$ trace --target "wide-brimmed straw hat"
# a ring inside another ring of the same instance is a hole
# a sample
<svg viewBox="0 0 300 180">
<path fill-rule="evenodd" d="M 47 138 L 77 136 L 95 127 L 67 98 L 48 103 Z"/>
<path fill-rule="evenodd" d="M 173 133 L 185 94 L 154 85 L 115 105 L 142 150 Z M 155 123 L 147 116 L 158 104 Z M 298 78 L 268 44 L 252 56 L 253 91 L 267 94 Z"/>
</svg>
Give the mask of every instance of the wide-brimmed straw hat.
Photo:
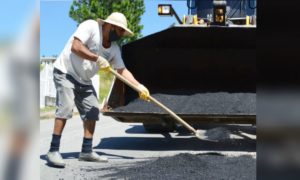
<svg viewBox="0 0 300 180">
<path fill-rule="evenodd" d="M 128 30 L 127 24 L 127 20 L 125 16 L 124 15 L 124 14 L 117 12 L 113 12 L 112 14 L 108 16 L 105 20 L 99 18 L 98 21 L 104 23 L 104 22 L 112 24 L 117 26 L 120 27 L 126 31 L 124 33 L 123 36 L 129 36 L 133 35 L 133 33 L 129 28 Z"/>
</svg>

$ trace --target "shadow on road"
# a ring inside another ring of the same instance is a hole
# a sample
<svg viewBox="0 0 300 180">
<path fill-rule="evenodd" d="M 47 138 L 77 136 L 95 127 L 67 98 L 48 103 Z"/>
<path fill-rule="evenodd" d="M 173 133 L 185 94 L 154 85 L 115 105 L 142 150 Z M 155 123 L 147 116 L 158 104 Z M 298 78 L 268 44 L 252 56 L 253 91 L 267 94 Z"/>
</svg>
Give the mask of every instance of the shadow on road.
<svg viewBox="0 0 300 180">
<path fill-rule="evenodd" d="M 251 126 L 233 125 L 227 125 L 209 124 L 204 124 L 202 125 L 194 125 L 192 126 L 196 129 L 206 130 L 218 127 L 222 127 L 228 129 L 230 132 L 235 134 L 237 132 L 244 132 L 249 134 L 256 135 L 256 127 Z M 133 125 L 135 126 L 131 126 L 131 128 L 127 129 L 125 132 L 129 134 L 149 134 L 149 133 L 145 131 L 144 127 L 141 125 Z M 180 134 L 185 135 L 183 134 L 190 135 L 190 132 L 183 127 L 181 126 L 182 127 L 177 127 L 176 129 Z"/>
<path fill-rule="evenodd" d="M 255 134 L 257 129 L 252 127 L 236 126 L 227 126 L 221 125 L 229 130 L 231 134 L 239 135 L 242 139 L 228 139 L 217 142 L 212 142 L 201 140 L 191 136 L 191 134 L 181 127 L 178 130 L 179 133 L 175 136 L 181 138 L 173 138 L 169 133 L 165 133 L 161 134 L 165 137 L 110 137 L 101 139 L 101 141 L 94 149 L 103 149 L 126 150 L 149 150 L 153 151 L 176 150 L 198 150 L 229 151 L 235 151 L 256 152 L 256 140 L 248 137 L 241 134 L 241 132 L 245 132 L 249 134 Z M 136 125 L 126 130 L 126 133 L 131 134 L 150 134 L 145 131 L 142 125 Z M 207 126 L 195 127 L 198 129 L 209 129 L 217 126 L 211 126 Z"/>
<path fill-rule="evenodd" d="M 256 141 L 247 139 L 237 139 L 219 142 L 213 142 L 203 141 L 198 139 L 194 137 L 186 138 L 175 138 L 153 137 L 112 137 L 108 138 L 103 138 L 99 144 L 93 148 L 98 149 L 103 149 L 126 150 L 147 150 L 151 151 L 178 150 L 201 150 L 230 151 L 237 151 L 256 152 Z"/>
</svg>

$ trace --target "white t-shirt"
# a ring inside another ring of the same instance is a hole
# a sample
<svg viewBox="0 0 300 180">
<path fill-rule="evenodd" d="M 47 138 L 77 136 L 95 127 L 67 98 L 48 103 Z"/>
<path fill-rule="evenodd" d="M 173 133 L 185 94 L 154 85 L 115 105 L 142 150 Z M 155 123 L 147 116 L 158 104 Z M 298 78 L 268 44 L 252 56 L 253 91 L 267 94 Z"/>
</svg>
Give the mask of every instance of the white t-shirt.
<svg viewBox="0 0 300 180">
<path fill-rule="evenodd" d="M 102 45 L 102 38 L 103 40 L 102 31 L 102 24 L 94 20 L 87 20 L 82 22 L 79 26 L 75 32 L 70 38 L 65 46 L 63 50 L 55 62 L 54 67 L 58 69 L 64 73 L 66 73 L 70 75 L 76 80 L 80 83 L 90 85 L 92 84 L 91 79 L 98 72 L 99 68 L 96 62 L 95 62 L 81 58 L 71 51 L 72 44 L 74 37 L 80 39 L 87 48 L 92 52 L 103 57 L 109 61 L 113 68 L 118 69 L 125 68 L 125 66 L 122 58 L 120 49 L 116 42 L 112 42 L 110 48 L 104 48 Z"/>
</svg>

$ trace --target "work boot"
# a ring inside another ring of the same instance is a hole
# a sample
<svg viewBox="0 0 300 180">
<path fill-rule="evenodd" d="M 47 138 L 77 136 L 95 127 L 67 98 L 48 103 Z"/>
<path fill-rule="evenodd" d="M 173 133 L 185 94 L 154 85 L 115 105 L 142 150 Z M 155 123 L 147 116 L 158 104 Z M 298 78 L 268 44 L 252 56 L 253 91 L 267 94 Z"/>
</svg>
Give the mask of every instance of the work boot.
<svg viewBox="0 0 300 180">
<path fill-rule="evenodd" d="M 61 155 L 58 151 L 53 151 L 55 152 L 48 152 L 47 155 L 48 163 L 55 166 L 61 167 L 65 167 L 66 164 L 65 163 L 63 160 L 63 159 Z"/>
<path fill-rule="evenodd" d="M 108 158 L 104 156 L 98 155 L 96 152 L 84 153 L 81 152 L 79 156 L 79 161 L 84 161 L 99 162 L 108 162 Z"/>
</svg>

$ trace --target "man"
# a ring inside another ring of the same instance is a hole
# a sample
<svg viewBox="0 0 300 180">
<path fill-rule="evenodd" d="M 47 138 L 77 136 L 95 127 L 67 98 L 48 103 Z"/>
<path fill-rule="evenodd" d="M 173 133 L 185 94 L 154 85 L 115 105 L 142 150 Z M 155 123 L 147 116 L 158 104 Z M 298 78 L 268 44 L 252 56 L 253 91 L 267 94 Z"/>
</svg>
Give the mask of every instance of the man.
<svg viewBox="0 0 300 180">
<path fill-rule="evenodd" d="M 98 21 L 92 20 L 87 20 L 81 23 L 75 32 L 68 41 L 64 49 L 54 64 L 54 80 L 57 92 L 57 106 L 55 122 L 50 149 L 47 155 L 48 162 L 53 165 L 62 167 L 66 166 L 59 152 L 60 140 L 67 119 L 71 118 L 74 105 L 77 107 L 84 125 L 84 135 L 81 152 L 79 156 L 79 160 L 85 161 L 104 162 L 108 162 L 107 158 L 92 151 L 92 140 L 96 122 L 99 118 L 98 100 L 94 89 L 92 85 L 91 78 L 97 73 L 99 69 L 106 70 L 112 65 L 121 75 L 134 84 L 141 90 L 140 98 L 148 101 L 149 93 L 146 87 L 139 83 L 130 72 L 126 69 L 122 59 L 120 50 L 116 42 L 121 37 L 134 34 L 127 28 L 127 21 L 125 16 L 121 13 L 115 12 L 110 15 L 106 20 L 99 19 Z"/>
</svg>

